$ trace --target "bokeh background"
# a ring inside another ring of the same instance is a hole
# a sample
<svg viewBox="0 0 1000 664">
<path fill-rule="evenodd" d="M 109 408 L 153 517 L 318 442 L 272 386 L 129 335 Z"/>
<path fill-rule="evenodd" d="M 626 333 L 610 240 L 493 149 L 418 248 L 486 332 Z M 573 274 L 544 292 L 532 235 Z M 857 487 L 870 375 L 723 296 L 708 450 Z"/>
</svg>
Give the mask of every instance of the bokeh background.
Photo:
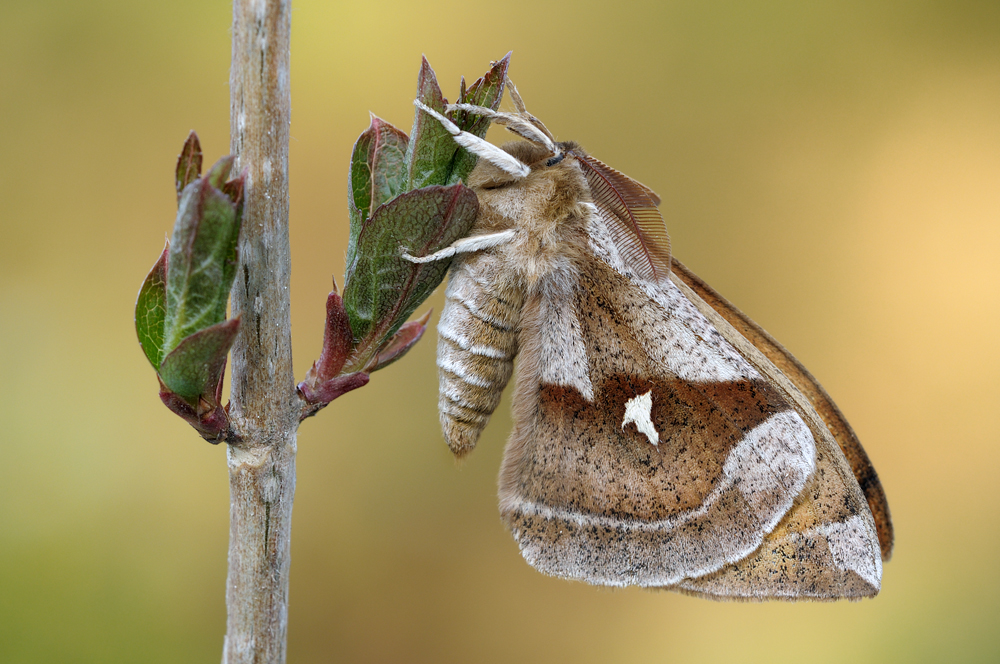
<svg viewBox="0 0 1000 664">
<path fill-rule="evenodd" d="M 857 430 L 881 476 L 896 520 L 897 545 L 879 598 L 854 604 L 718 604 L 666 592 L 599 589 L 543 577 L 525 565 L 497 517 L 495 479 L 510 421 L 505 400 L 471 458 L 455 464 L 438 433 L 433 339 L 301 427 L 293 534 L 289 662 L 996 661 L 1000 656 L 1000 434 L 998 428 L 1000 237 L 1000 2 L 965 0 L 694 2 L 295 2 L 293 9 L 291 189 L 294 363 L 301 378 L 318 352 L 330 274 L 342 275 L 347 233 L 346 180 L 349 151 L 372 111 L 408 131 L 420 54 L 427 54 L 448 97 L 513 48 L 512 74 L 532 111 L 556 133 L 659 191 L 676 255 L 789 347 L 827 387 Z M 218 662 L 224 631 L 229 488 L 223 448 L 207 445 L 159 403 L 153 374 L 134 339 L 134 295 L 174 222 L 173 165 L 188 130 L 197 129 L 210 162 L 227 151 L 230 6 L 225 2 L 3 0 L 0 7 L 0 658 L 4 662 Z"/>
</svg>

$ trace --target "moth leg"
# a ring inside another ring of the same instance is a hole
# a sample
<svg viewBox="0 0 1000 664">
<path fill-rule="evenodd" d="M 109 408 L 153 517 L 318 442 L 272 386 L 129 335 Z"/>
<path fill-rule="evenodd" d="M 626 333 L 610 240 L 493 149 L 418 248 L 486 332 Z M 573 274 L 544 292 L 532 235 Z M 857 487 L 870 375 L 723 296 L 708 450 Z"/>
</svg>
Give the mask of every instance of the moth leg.
<svg viewBox="0 0 1000 664">
<path fill-rule="evenodd" d="M 499 232 L 479 235 L 462 238 L 445 248 L 427 256 L 419 257 L 412 256 L 404 247 L 401 255 L 404 259 L 413 263 L 426 263 L 449 258 L 459 253 L 466 253 L 479 251 L 503 244 L 512 240 L 517 232 L 513 228 Z"/>
<path fill-rule="evenodd" d="M 456 143 L 465 148 L 470 152 L 485 159 L 507 173 L 520 179 L 526 177 L 530 172 L 530 168 L 510 154 L 473 134 L 463 131 L 448 118 L 427 106 L 418 100 L 413 103 L 420 109 L 436 118 L 453 137 Z"/>
<path fill-rule="evenodd" d="M 550 138 L 526 118 L 521 116 L 497 111 L 487 108 L 468 104 L 461 103 L 448 105 L 447 110 L 460 110 L 487 117 L 498 124 L 504 126 L 510 131 L 533 143 L 544 146 L 554 154 L 559 152 L 558 148 Z"/>
</svg>

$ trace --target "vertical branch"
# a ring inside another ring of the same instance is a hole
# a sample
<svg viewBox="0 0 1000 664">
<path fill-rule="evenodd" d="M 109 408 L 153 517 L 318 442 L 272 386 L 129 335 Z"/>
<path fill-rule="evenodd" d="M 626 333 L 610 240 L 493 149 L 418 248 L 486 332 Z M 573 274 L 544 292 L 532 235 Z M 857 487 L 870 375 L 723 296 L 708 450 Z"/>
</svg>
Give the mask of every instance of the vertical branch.
<svg viewBox="0 0 1000 664">
<path fill-rule="evenodd" d="M 290 255 L 288 233 L 288 149 L 290 114 L 289 62 L 290 26 L 290 0 L 234 0 L 233 41 L 231 79 L 231 151 L 236 157 L 235 172 L 246 172 L 243 228 L 239 246 L 240 264 L 232 294 L 233 317 L 241 316 L 240 331 L 233 348 L 230 416 L 234 432 L 241 440 L 228 446 L 231 498 L 231 520 L 227 598 L 228 618 L 223 663 L 284 663 L 286 648 L 290 530 L 295 481 L 295 455 L 299 405 L 294 386 L 290 332 Z"/>
</svg>

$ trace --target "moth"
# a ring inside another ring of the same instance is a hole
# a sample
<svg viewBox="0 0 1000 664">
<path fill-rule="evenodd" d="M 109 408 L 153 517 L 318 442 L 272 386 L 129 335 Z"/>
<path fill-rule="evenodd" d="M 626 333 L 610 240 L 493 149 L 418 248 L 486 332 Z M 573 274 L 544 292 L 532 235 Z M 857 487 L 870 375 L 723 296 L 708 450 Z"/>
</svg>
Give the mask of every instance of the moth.
<svg viewBox="0 0 1000 664">
<path fill-rule="evenodd" d="M 478 195 L 480 207 L 471 235 L 430 256 L 402 255 L 415 263 L 454 257 L 438 330 L 439 406 L 443 435 L 458 457 L 473 450 L 518 362 L 513 399 L 513 430 L 507 443 L 499 479 L 500 512 L 527 562 L 545 574 L 599 585 L 665 588 L 714 599 L 855 599 L 877 595 L 894 540 L 889 510 L 879 479 L 855 434 L 820 384 L 772 337 L 673 258 L 656 193 L 592 157 L 574 142 L 560 142 L 527 110 L 515 87 L 507 83 L 516 112 L 505 113 L 459 103 L 446 108 L 485 115 L 522 138 L 500 148 L 460 130 L 446 117 L 416 101 L 443 124 L 458 143 L 480 157 L 467 183 Z"/>
</svg>

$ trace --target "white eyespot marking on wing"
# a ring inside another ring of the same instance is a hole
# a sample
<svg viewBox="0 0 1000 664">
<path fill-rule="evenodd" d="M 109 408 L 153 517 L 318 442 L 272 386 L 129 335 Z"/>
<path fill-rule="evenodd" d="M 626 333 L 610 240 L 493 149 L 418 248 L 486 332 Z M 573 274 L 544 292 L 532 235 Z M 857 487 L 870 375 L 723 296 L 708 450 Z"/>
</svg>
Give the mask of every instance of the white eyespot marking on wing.
<svg viewBox="0 0 1000 664">
<path fill-rule="evenodd" d="M 624 417 L 622 424 L 622 430 L 628 423 L 634 423 L 641 434 L 645 434 L 653 446 L 658 446 L 659 434 L 655 428 L 651 420 L 652 397 L 651 390 L 646 393 L 635 397 L 626 402 Z"/>
</svg>

